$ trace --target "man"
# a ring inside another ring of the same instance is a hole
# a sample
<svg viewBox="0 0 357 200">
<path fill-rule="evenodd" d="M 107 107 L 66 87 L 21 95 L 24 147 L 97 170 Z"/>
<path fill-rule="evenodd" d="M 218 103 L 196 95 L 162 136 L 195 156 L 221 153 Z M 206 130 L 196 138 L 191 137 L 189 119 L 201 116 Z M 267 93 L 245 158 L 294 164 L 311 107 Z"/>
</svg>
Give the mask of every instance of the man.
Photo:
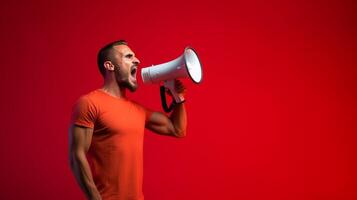
<svg viewBox="0 0 357 200">
<path fill-rule="evenodd" d="M 136 77 L 139 61 L 125 41 L 121 40 L 108 44 L 98 52 L 98 63 L 99 69 L 104 78 L 103 87 L 81 97 L 74 106 L 69 133 L 69 156 L 71 168 L 81 188 L 88 199 L 95 200 L 101 199 L 106 200 L 143 200 L 142 186 L 143 166 L 143 145 L 144 127 L 156 133 L 180 138 L 186 135 L 186 113 L 184 104 L 177 104 L 169 117 L 160 112 L 153 112 L 126 98 L 126 90 L 135 91 L 138 86 Z M 182 96 L 186 89 L 180 81 L 176 81 L 176 91 Z"/>
</svg>

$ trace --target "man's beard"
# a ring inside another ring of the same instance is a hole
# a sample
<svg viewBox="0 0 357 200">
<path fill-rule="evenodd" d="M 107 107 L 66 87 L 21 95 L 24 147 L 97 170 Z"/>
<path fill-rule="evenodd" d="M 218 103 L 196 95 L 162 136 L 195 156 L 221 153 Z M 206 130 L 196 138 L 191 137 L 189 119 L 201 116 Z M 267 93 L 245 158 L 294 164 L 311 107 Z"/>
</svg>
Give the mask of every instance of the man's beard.
<svg viewBox="0 0 357 200">
<path fill-rule="evenodd" d="M 128 89 L 132 92 L 135 92 L 137 90 L 138 86 L 137 84 L 133 84 L 131 83 L 127 80 L 125 81 L 118 82 L 119 86 L 120 87 L 124 87 Z"/>
<path fill-rule="evenodd" d="M 133 83 L 129 82 L 131 81 L 129 80 L 131 75 L 129 73 L 131 72 L 127 71 L 126 73 L 121 73 L 119 69 L 119 66 L 115 66 L 115 70 L 114 71 L 117 83 L 120 88 L 126 88 L 130 90 L 131 92 L 135 92 L 137 90 L 138 86 L 137 82 Z"/>
</svg>

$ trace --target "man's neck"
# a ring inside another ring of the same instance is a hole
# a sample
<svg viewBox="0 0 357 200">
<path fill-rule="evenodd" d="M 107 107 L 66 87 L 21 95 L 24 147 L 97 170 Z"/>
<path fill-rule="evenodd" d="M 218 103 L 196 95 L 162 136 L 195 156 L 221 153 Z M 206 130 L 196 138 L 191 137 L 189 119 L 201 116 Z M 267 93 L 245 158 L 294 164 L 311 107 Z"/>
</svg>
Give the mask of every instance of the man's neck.
<svg viewBox="0 0 357 200">
<path fill-rule="evenodd" d="M 117 81 L 113 81 L 105 80 L 103 85 L 101 89 L 103 91 L 114 97 L 119 98 L 125 98 L 126 96 L 125 88 L 120 88 L 116 82 Z"/>
</svg>

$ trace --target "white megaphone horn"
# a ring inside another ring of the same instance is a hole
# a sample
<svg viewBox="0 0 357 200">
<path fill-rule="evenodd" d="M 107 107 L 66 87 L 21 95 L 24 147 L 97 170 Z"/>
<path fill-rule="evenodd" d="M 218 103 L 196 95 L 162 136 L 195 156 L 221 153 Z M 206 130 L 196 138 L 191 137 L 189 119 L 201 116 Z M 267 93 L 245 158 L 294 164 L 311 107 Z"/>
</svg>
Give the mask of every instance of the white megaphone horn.
<svg viewBox="0 0 357 200">
<path fill-rule="evenodd" d="M 186 47 L 183 54 L 179 57 L 171 61 L 158 65 L 154 65 L 150 67 L 142 68 L 141 73 L 142 79 L 145 84 L 152 83 L 157 83 L 164 82 L 164 86 L 169 89 L 176 103 L 180 103 L 184 101 L 184 97 L 176 93 L 175 88 L 175 79 L 179 78 L 183 78 L 190 77 L 194 83 L 199 84 L 202 80 L 202 66 L 198 56 L 194 49 L 190 47 Z"/>
</svg>

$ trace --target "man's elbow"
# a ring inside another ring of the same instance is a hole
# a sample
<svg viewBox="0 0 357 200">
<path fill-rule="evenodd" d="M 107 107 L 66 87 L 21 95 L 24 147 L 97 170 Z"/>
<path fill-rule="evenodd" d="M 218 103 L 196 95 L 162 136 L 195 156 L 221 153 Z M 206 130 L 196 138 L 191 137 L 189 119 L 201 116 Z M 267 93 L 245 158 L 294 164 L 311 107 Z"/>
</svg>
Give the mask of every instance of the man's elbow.
<svg viewBox="0 0 357 200">
<path fill-rule="evenodd" d="M 72 153 L 74 152 L 70 152 L 68 158 L 68 163 L 71 170 L 74 170 L 75 168 L 76 163 L 74 154 Z"/>
<path fill-rule="evenodd" d="M 186 130 L 175 130 L 173 135 L 177 138 L 182 138 L 186 137 Z"/>
<path fill-rule="evenodd" d="M 75 169 L 77 164 L 83 160 L 83 153 L 76 151 L 71 151 L 69 154 L 69 158 L 68 160 L 70 168 L 73 170 Z"/>
<path fill-rule="evenodd" d="M 75 162 L 72 156 L 70 155 L 68 159 L 68 164 L 70 168 L 71 171 L 73 172 L 75 169 Z"/>
</svg>

